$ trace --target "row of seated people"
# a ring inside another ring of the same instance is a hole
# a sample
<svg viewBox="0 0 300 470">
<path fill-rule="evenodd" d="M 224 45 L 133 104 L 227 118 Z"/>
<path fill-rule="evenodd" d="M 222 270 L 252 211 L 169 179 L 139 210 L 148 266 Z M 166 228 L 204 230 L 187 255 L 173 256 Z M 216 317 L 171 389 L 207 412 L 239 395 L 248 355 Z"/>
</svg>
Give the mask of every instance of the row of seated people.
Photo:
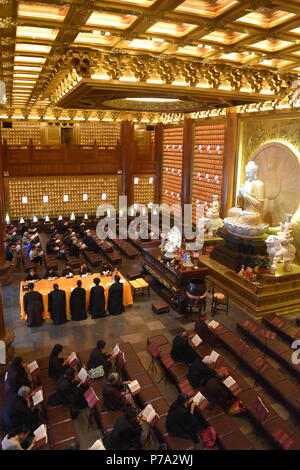
<svg viewBox="0 0 300 470">
<path fill-rule="evenodd" d="M 20 450 L 25 448 L 30 451 L 34 446 L 34 442 L 32 432 L 39 426 L 43 419 L 38 408 L 33 406 L 30 397 L 32 390 L 35 386 L 30 375 L 22 363 L 22 358 L 16 357 L 8 369 L 6 382 L 7 390 L 12 394 L 12 398 L 4 409 L 2 417 L 2 429 L 7 433 L 2 442 L 2 450 Z M 105 341 L 99 340 L 95 349 L 91 351 L 89 359 L 85 368 L 92 371 L 101 366 L 106 375 L 109 374 L 103 386 L 103 409 L 109 411 L 118 409 L 124 411 L 124 416 L 120 418 L 113 431 L 110 435 L 105 436 L 105 444 L 107 449 L 141 448 L 141 428 L 138 423 L 141 419 L 134 407 L 134 403 L 130 394 L 125 388 L 126 382 L 122 382 L 118 374 L 110 372 L 113 366 L 114 359 L 113 354 L 104 353 Z M 63 346 L 56 344 L 50 355 L 48 365 L 48 376 L 56 381 L 56 391 L 48 399 L 49 404 L 54 406 L 61 405 L 67 407 L 70 411 L 73 419 L 77 418 L 81 409 L 87 408 L 88 404 L 83 395 L 89 388 L 81 382 L 75 370 L 68 364 L 66 356 L 62 357 Z"/>
<path fill-rule="evenodd" d="M 77 274 L 74 269 L 69 265 L 71 264 L 66 263 L 64 268 L 61 273 L 60 273 L 52 267 L 48 267 L 42 278 L 45 279 L 52 280 L 61 277 L 70 278 L 76 275 L 85 276 L 93 273 L 92 269 L 84 262 L 81 262 Z M 99 271 L 101 275 L 111 276 L 117 274 L 117 269 L 113 267 L 107 263 L 104 263 Z M 25 277 L 24 281 L 37 281 L 41 279 L 41 276 L 37 272 L 37 268 L 33 267 L 29 269 L 29 273 Z"/>
<path fill-rule="evenodd" d="M 115 282 L 108 288 L 108 299 L 107 303 L 108 313 L 105 309 L 105 296 L 104 289 L 100 284 L 100 278 L 94 278 L 94 285 L 91 289 L 90 294 L 90 301 L 88 310 L 93 318 L 98 318 L 106 316 L 107 314 L 116 315 L 122 314 L 125 310 L 123 302 L 123 285 L 120 281 L 120 277 L 116 274 L 114 277 Z M 43 297 L 41 293 L 34 290 L 34 282 L 29 282 L 28 287 L 29 291 L 23 296 L 24 310 L 27 316 L 27 323 L 28 327 L 41 326 L 44 320 L 43 318 L 44 308 Z M 66 307 L 66 292 L 55 283 L 52 290 L 48 295 L 48 309 L 54 324 L 61 324 L 67 322 Z M 82 280 L 77 280 L 77 287 L 72 290 L 70 297 L 70 307 L 71 319 L 75 321 L 80 321 L 87 318 L 86 295 L 86 291 L 82 286 Z"/>
<path fill-rule="evenodd" d="M 205 316 L 201 316 L 204 317 L 196 322 L 195 329 L 197 333 L 204 341 L 196 349 L 197 353 L 203 357 L 210 351 L 212 351 L 212 347 L 207 348 L 209 343 L 214 345 L 214 350 L 216 344 L 220 343 L 230 350 L 239 359 L 254 372 L 257 380 L 261 379 L 263 383 L 269 386 L 271 391 L 274 390 L 276 397 L 281 396 L 282 403 L 298 415 L 300 405 L 296 403 L 300 393 L 297 389 L 296 384 L 292 384 L 281 372 L 273 368 L 253 351 L 244 342 L 222 325 L 217 323 L 213 326 L 205 322 Z M 266 400 L 262 402 L 259 394 L 237 375 L 236 371 L 231 372 L 236 379 L 235 388 L 235 392 L 240 400 L 247 406 L 247 416 L 254 425 L 264 432 L 267 438 L 278 448 L 286 450 L 291 449 L 298 449 L 300 444 L 298 435 L 294 428 L 286 423 L 276 412 Z M 193 384 L 193 378 L 189 370 L 188 377 L 191 384 Z M 181 354 L 183 353 L 185 346 L 182 346 Z M 184 340 L 178 339 L 179 343 Z M 179 385 L 180 390 L 185 387 L 180 387 L 180 382 Z M 167 348 L 166 344 L 162 347 Z M 259 367 L 262 363 L 263 368 Z M 180 355 L 175 357 L 179 359 Z M 183 359 L 181 355 L 182 363 Z"/>
</svg>

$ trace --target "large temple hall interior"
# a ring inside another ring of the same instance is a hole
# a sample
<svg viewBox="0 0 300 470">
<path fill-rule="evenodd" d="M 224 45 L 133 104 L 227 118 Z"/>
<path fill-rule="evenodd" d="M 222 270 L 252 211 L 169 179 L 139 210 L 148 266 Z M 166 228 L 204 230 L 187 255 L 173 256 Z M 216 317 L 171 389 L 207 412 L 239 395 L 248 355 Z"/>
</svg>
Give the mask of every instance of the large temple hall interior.
<svg viewBox="0 0 300 470">
<path fill-rule="evenodd" d="M 300 0 L 0 0 L 0 440 L 2 450 L 109 450 L 118 451 L 281 450 L 300 450 L 300 359 L 299 355 L 300 319 Z"/>
</svg>

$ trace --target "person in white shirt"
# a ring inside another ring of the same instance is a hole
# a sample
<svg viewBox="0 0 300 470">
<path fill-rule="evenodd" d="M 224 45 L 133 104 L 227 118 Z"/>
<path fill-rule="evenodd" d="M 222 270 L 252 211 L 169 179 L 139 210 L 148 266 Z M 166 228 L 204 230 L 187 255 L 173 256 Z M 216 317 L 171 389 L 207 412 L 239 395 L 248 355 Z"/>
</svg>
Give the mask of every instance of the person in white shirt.
<svg viewBox="0 0 300 470">
<path fill-rule="evenodd" d="M 21 426 L 16 428 L 6 435 L 1 442 L 2 450 L 30 450 L 34 448 L 36 440 L 35 437 L 32 441 L 29 446 L 27 441 L 29 436 L 30 432 L 26 426 Z"/>
</svg>

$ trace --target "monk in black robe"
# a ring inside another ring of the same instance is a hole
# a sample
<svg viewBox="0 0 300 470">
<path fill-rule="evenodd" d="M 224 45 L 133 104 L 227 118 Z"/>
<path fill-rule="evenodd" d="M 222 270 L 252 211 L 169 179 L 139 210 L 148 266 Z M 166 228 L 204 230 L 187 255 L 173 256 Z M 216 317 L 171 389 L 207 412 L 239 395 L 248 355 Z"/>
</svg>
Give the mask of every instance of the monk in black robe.
<svg viewBox="0 0 300 470">
<path fill-rule="evenodd" d="M 120 277 L 121 276 L 118 275 L 114 276 L 115 282 L 109 287 L 108 296 L 108 310 L 109 314 L 113 315 L 117 315 L 122 314 L 125 310 L 123 302 L 123 285 L 120 281 Z"/>
<path fill-rule="evenodd" d="M 78 279 L 77 284 L 78 287 L 74 288 L 71 294 L 70 301 L 70 308 L 71 316 L 72 320 L 77 321 L 83 320 L 87 318 L 86 307 L 86 293 L 85 289 L 81 287 L 82 285 L 82 281 Z"/>
<path fill-rule="evenodd" d="M 25 294 L 23 299 L 24 305 L 24 309 L 27 316 L 27 323 L 28 327 L 41 326 L 44 322 L 42 315 L 44 310 L 43 299 L 42 295 L 38 292 L 34 292 L 34 286 L 33 282 L 28 284 L 29 291 Z"/>
<path fill-rule="evenodd" d="M 198 443 L 199 441 L 200 422 L 194 415 L 194 411 L 195 405 L 189 397 L 184 394 L 180 394 L 177 398 L 172 404 L 169 409 L 168 414 L 166 420 L 166 428 L 170 436 L 175 437 L 186 439 L 192 439 L 194 443 Z"/>
<path fill-rule="evenodd" d="M 48 372 L 48 376 L 54 379 L 55 380 L 57 380 L 64 375 L 65 371 L 69 368 L 69 364 L 65 364 L 65 360 L 63 357 L 59 357 L 59 355 L 63 350 L 63 346 L 60 344 L 56 344 L 53 348 L 50 354 L 49 359 Z"/>
<path fill-rule="evenodd" d="M 142 445 L 141 436 L 142 438 L 142 428 L 137 420 L 138 411 L 133 408 L 128 406 L 124 414 L 117 419 L 113 429 L 111 433 L 105 435 L 103 443 L 107 450 L 120 450 L 137 449 L 141 449 Z"/>
<path fill-rule="evenodd" d="M 96 368 L 102 365 L 104 369 L 105 374 L 106 373 L 110 371 L 112 367 L 111 360 L 111 354 L 106 353 L 103 351 L 106 345 L 105 341 L 101 340 L 100 339 L 97 343 L 97 347 L 91 351 L 90 357 L 88 362 L 87 365 L 88 370 Z"/>
<path fill-rule="evenodd" d="M 97 318 L 104 317 L 106 316 L 105 305 L 105 301 L 104 288 L 98 284 L 100 284 L 100 279 L 95 277 L 94 282 L 95 286 L 91 288 L 90 295 L 90 303 L 89 310 L 91 315 L 93 319 Z"/>
<path fill-rule="evenodd" d="M 183 362 L 188 365 L 194 361 L 198 356 L 196 352 L 193 348 L 188 342 L 188 335 L 186 331 L 175 337 L 173 341 L 171 353 L 170 352 L 172 359 L 176 362 Z"/>
<path fill-rule="evenodd" d="M 217 338 L 216 340 L 215 336 L 208 326 L 205 322 L 207 318 L 207 314 L 203 312 L 195 323 L 194 329 L 195 331 L 198 335 L 204 342 L 209 344 L 213 346 L 217 343 Z"/>
<path fill-rule="evenodd" d="M 226 410 L 229 408 L 232 403 L 233 396 L 229 389 L 224 385 L 219 383 L 218 379 L 219 375 L 216 371 L 212 369 L 206 364 L 198 357 L 198 358 L 194 360 L 190 366 L 189 371 L 187 377 L 193 388 L 204 387 L 204 394 L 207 399 L 212 406 L 217 404 Z"/>
<path fill-rule="evenodd" d="M 56 387 L 56 403 L 67 407 L 71 410 L 72 419 L 76 419 L 78 415 L 80 409 L 86 408 L 88 406 L 86 401 L 83 395 L 88 388 L 87 386 L 81 385 L 78 388 L 79 382 L 77 378 L 73 369 L 69 367 L 65 372 L 63 376 L 59 380 Z"/>
<path fill-rule="evenodd" d="M 66 309 L 66 294 L 64 290 L 59 289 L 58 283 L 53 285 L 53 291 L 48 294 L 48 309 L 54 324 L 57 325 L 62 324 L 67 322 Z"/>
<path fill-rule="evenodd" d="M 6 387 L 6 391 L 12 393 L 17 393 L 21 386 L 25 385 L 26 386 L 31 387 L 31 383 L 25 368 L 22 364 L 22 357 L 15 357 L 9 367 L 7 372 Z"/>
</svg>

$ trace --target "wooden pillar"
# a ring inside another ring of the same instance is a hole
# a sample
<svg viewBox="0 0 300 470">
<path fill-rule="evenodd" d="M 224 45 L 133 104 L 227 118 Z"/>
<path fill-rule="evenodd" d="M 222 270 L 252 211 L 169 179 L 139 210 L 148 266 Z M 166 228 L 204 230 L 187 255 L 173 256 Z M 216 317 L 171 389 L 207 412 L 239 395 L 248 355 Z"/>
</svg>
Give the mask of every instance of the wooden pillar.
<svg viewBox="0 0 300 470">
<path fill-rule="evenodd" d="M 155 201 L 154 202 L 160 204 L 161 202 L 161 193 L 162 175 L 162 171 L 163 149 L 163 123 L 158 123 L 155 127 L 155 177 L 156 175 L 155 182 Z"/>
<path fill-rule="evenodd" d="M 235 108 L 226 108 L 226 115 L 225 130 L 224 149 L 223 172 L 223 183 L 220 216 L 222 218 L 226 217 L 229 209 L 234 205 L 235 183 L 237 164 L 237 130 L 238 122 Z"/>
<path fill-rule="evenodd" d="M 10 263 L 6 262 L 4 252 L 4 234 L 5 230 L 4 219 L 4 194 L 3 190 L 4 186 L 3 177 L 3 166 L 2 159 L 3 155 L 2 148 L 1 129 L 2 123 L 0 120 L 0 284 L 5 285 L 12 281 L 11 280 L 10 271 L 11 267 Z M 11 357 L 13 351 L 11 347 L 14 337 L 12 330 L 5 328 L 3 307 L 1 287 L 0 288 L 0 339 L 4 341 L 6 345 L 7 353 L 7 357 Z"/>
<path fill-rule="evenodd" d="M 134 122 L 126 120 L 128 121 L 122 121 L 121 126 L 121 137 L 120 137 L 122 173 L 121 190 L 121 195 L 127 196 L 127 202 L 129 207 L 133 202 L 133 174 L 135 154 L 135 143 Z"/>
<path fill-rule="evenodd" d="M 194 126 L 195 128 L 194 120 L 190 118 L 185 118 L 183 125 L 183 148 L 182 171 L 182 188 L 181 192 L 182 196 L 181 200 L 182 204 L 182 208 L 186 204 L 192 204 L 192 192 L 193 170 L 194 141 Z"/>
</svg>

